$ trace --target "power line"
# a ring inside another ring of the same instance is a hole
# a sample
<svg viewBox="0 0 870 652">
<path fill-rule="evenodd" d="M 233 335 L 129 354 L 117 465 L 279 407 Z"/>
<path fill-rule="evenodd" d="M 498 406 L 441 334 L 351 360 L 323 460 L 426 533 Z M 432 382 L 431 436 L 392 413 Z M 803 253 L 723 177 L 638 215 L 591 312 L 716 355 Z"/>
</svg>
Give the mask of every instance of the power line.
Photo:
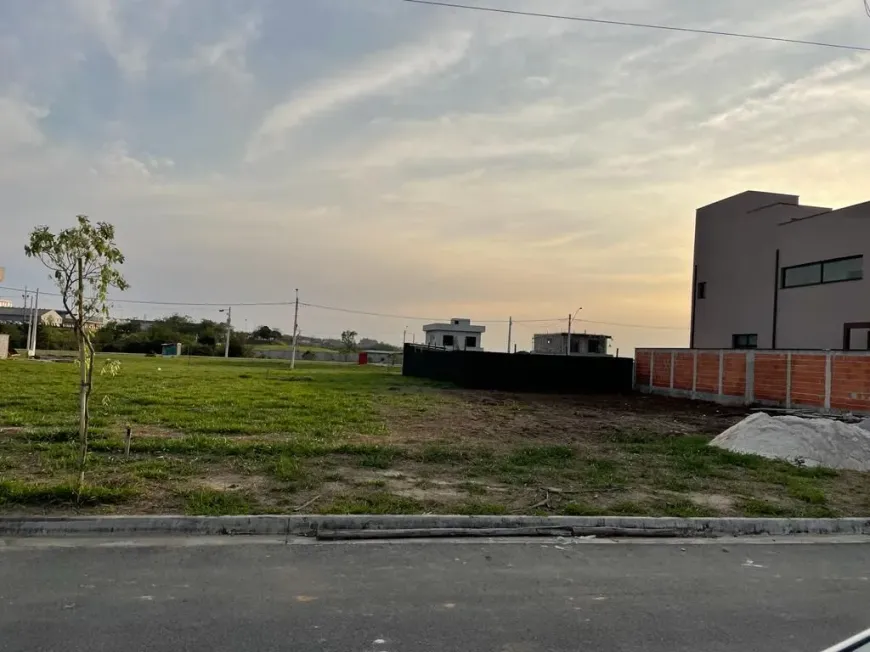
<svg viewBox="0 0 870 652">
<path fill-rule="evenodd" d="M 236 307 L 254 307 L 287 306 L 293 305 L 294 301 L 260 302 L 235 302 L 231 301 L 219 302 L 192 302 L 119 299 L 109 298 L 107 302 L 112 303 L 140 305 L 170 306 L 183 307 L 215 307 L 224 308 L 229 306 Z M 300 302 L 300 305 L 316 309 L 362 315 L 379 317 L 400 319 L 412 321 L 430 321 L 434 322 L 444 318 L 400 315 L 367 311 Z M 0 289 L 15 292 L 24 292 L 25 288 L 17 288 L 0 285 Z M 508 320 L 490 320 L 488 321 L 480 321 L 477 323 L 508 323 Z M 530 323 L 552 321 L 553 320 L 524 320 L 514 323 Z M 45 296 L 60 297 L 60 293 L 42 292 Z"/>
<path fill-rule="evenodd" d="M 401 319 L 409 321 L 425 321 L 436 322 L 445 318 L 441 317 L 425 317 L 401 315 L 374 312 L 351 309 L 300 302 L 300 306 L 345 313 L 379 317 Z M 552 319 L 537 319 L 535 320 L 514 320 L 513 324 L 522 323 L 540 323 L 557 321 Z M 475 320 L 475 323 L 482 324 L 491 324 L 502 323 L 507 324 L 510 320 Z"/>
<path fill-rule="evenodd" d="M 706 35 L 737 38 L 803 45 L 864 52 L 870 52 L 870 47 L 855 46 L 851 45 L 753 34 L 655 24 L 603 19 L 568 15 L 534 12 L 483 6 L 478 6 L 434 0 L 400 0 L 408 3 L 520 16 L 563 20 L 626 27 L 640 28 Z M 865 0 L 865 6 L 870 16 L 870 0 Z"/>
<path fill-rule="evenodd" d="M 622 327 L 629 328 L 639 328 L 655 330 L 665 330 L 684 331 L 689 329 L 686 327 L 677 327 L 652 325 L 632 324 L 613 322 L 597 321 L 581 319 L 577 319 L 573 321 L 592 324 Z"/>
<path fill-rule="evenodd" d="M 294 301 L 264 302 L 187 302 L 120 299 L 109 299 L 108 303 L 119 303 L 137 305 L 145 305 L 187 307 L 208 307 L 225 308 L 229 306 L 236 307 L 262 307 L 289 306 L 293 305 Z M 436 322 L 446 319 L 442 317 L 429 317 L 402 315 L 361 310 L 310 303 L 300 301 L 299 305 L 309 308 L 351 314 L 413 321 Z M 677 327 L 620 323 L 577 319 L 576 322 L 623 327 L 652 329 L 657 330 L 687 330 L 683 327 Z M 513 325 L 534 324 L 557 324 L 563 322 L 565 318 L 513 320 Z M 474 320 L 479 324 L 506 324 L 510 321 L 506 319 L 501 320 Z M 5 290 L 15 292 L 25 292 L 24 288 L 0 286 L 0 290 Z M 40 294 L 45 296 L 60 297 L 59 293 L 41 291 Z"/>
<path fill-rule="evenodd" d="M 301 306 L 330 311 L 361 315 L 401 319 L 411 321 L 437 321 L 442 318 L 423 317 L 419 317 L 381 313 L 365 311 L 336 307 L 300 302 Z"/>
<path fill-rule="evenodd" d="M 109 298 L 107 303 L 117 303 L 147 305 L 155 305 L 189 307 L 225 307 L 229 306 L 238 307 L 269 306 L 279 306 L 292 305 L 293 301 L 273 302 L 189 302 L 165 301 L 121 299 Z M 0 286 L 0 289 L 9 291 L 24 292 L 24 288 L 17 288 Z M 62 295 L 58 293 L 48 292 L 41 292 L 41 294 L 54 297 L 61 297 Z"/>
</svg>

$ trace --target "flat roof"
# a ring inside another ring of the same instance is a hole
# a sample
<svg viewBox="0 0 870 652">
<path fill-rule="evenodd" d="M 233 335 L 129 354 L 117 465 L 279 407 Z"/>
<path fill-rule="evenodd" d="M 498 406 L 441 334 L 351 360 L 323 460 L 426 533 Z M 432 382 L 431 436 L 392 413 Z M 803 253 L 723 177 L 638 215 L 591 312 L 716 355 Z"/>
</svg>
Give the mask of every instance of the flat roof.
<svg viewBox="0 0 870 652">
<path fill-rule="evenodd" d="M 612 339 L 612 336 L 608 335 L 591 333 L 571 332 L 570 335 L 573 337 L 579 337 L 602 338 Z M 556 333 L 543 333 L 535 334 L 534 337 L 543 337 L 562 336 L 566 336 L 569 334 L 566 331 Z"/>
<path fill-rule="evenodd" d="M 484 333 L 487 327 L 470 324 L 435 323 L 422 326 L 424 332 L 441 330 L 446 331 L 472 332 L 479 333 Z"/>
</svg>

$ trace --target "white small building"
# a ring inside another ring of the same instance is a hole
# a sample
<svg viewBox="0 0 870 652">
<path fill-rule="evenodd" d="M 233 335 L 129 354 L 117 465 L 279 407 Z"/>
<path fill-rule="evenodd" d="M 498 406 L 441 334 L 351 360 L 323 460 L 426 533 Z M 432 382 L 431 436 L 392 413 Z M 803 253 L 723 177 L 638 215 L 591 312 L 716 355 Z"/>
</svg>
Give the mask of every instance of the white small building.
<svg viewBox="0 0 870 652">
<path fill-rule="evenodd" d="M 482 342 L 482 335 L 487 327 L 471 325 L 471 319 L 454 318 L 448 323 L 436 323 L 424 325 L 425 343 L 429 346 L 444 348 L 448 350 L 473 351 L 483 351 Z"/>
</svg>

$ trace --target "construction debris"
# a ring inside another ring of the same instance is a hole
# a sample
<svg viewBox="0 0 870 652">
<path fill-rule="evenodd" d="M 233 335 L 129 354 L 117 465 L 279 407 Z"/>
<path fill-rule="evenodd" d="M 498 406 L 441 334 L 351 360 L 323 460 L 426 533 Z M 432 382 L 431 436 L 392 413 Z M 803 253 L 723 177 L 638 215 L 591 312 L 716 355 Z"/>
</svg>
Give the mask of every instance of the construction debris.
<svg viewBox="0 0 870 652">
<path fill-rule="evenodd" d="M 827 418 L 806 418 L 795 416 L 782 416 L 772 417 L 764 413 L 755 413 L 736 424 L 712 440 L 710 445 L 740 453 L 759 455 L 768 458 L 785 460 L 795 464 L 811 467 L 819 466 L 837 469 L 847 469 L 861 471 L 870 471 L 870 431 L 858 425 Z"/>
</svg>

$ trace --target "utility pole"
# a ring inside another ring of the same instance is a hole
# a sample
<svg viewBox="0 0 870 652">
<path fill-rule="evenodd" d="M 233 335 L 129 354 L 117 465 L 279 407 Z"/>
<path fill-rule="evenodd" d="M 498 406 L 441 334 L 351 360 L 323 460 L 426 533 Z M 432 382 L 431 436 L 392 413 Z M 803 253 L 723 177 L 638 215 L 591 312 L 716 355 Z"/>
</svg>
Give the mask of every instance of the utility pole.
<svg viewBox="0 0 870 652">
<path fill-rule="evenodd" d="M 298 329 L 298 321 L 299 297 L 298 288 L 295 289 L 295 300 L 294 317 L 292 346 L 291 363 L 291 370 L 295 370 L 295 365 L 297 349 Z"/>
<path fill-rule="evenodd" d="M 403 332 L 403 345 L 406 344 L 407 340 L 407 326 L 406 326 Z"/>
<path fill-rule="evenodd" d="M 28 357 L 35 357 L 39 319 L 38 307 L 39 295 L 39 289 L 37 289 L 35 296 L 31 318 L 31 322 L 32 326 L 30 330 L 28 342 Z"/>
<path fill-rule="evenodd" d="M 511 353 L 512 328 L 512 315 L 509 319 L 508 341 L 507 344 L 507 353 Z"/>
<path fill-rule="evenodd" d="M 226 331 L 225 352 L 224 357 L 229 359 L 229 353 L 230 339 L 232 330 L 231 317 L 231 305 L 227 309 L 227 326 Z"/>
</svg>

